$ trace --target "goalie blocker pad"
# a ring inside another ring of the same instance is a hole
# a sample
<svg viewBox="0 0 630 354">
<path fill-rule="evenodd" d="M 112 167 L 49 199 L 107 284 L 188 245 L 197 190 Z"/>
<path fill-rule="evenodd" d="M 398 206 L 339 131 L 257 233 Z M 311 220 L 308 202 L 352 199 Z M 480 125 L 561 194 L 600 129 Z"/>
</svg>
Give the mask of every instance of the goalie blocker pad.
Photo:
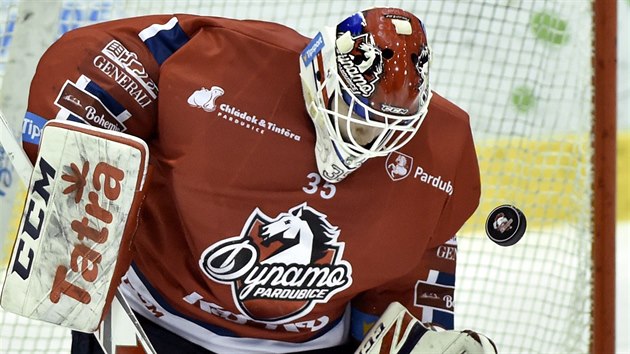
<svg viewBox="0 0 630 354">
<path fill-rule="evenodd" d="M 131 240 L 136 228 L 137 215 L 143 196 L 143 187 L 148 167 L 148 147 L 143 141 L 133 136 L 66 121 L 51 120 L 45 125 L 21 220 L 1 295 L 0 304 L 6 310 L 30 318 L 45 321 L 84 332 L 94 332 L 107 311 L 121 278 L 131 263 Z"/>
<path fill-rule="evenodd" d="M 392 302 L 378 320 L 366 334 L 364 339 L 354 354 L 393 354 L 404 353 L 404 354 L 417 353 L 413 349 L 425 333 L 429 330 L 418 320 L 401 304 L 397 302 Z"/>
<path fill-rule="evenodd" d="M 445 354 L 497 354 L 497 349 L 492 340 L 480 333 L 469 330 L 460 331 L 452 330 L 444 330 L 438 327 L 423 324 L 416 318 L 401 304 L 397 302 L 392 302 L 379 319 L 368 332 L 354 354 L 422 354 L 426 353 Z"/>
</svg>

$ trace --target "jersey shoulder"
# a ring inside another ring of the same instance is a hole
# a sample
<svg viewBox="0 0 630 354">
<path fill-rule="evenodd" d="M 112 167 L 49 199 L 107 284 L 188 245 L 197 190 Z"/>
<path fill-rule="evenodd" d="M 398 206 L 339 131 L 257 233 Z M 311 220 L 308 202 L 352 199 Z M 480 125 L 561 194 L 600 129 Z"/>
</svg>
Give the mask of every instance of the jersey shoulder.
<svg viewBox="0 0 630 354">
<path fill-rule="evenodd" d="M 81 27 L 65 33 L 62 37 L 70 37 L 74 39 L 78 37 L 100 36 L 113 37 L 123 34 L 128 34 L 140 42 L 145 41 L 145 37 L 152 37 L 159 33 L 175 32 L 180 31 L 180 33 L 168 33 L 169 38 L 178 36 L 185 37 L 187 42 L 198 34 L 205 31 L 215 31 L 228 32 L 232 35 L 244 36 L 259 42 L 299 53 L 310 40 L 293 29 L 282 24 L 255 20 L 243 20 L 227 18 L 186 14 L 167 14 L 165 15 L 152 15 L 133 17 L 113 20 Z M 173 31 L 174 27 L 178 31 Z"/>
<path fill-rule="evenodd" d="M 449 125 L 451 121 L 456 122 L 464 123 L 465 125 L 469 125 L 469 117 L 468 113 L 454 103 L 444 97 L 438 93 L 434 91 L 430 102 L 429 109 L 429 116 L 433 115 L 437 115 L 440 117 L 440 121 L 448 120 Z"/>
<path fill-rule="evenodd" d="M 427 161 L 430 155 L 434 157 L 433 161 L 441 161 L 442 166 L 450 164 L 445 161 L 452 161 L 451 168 L 456 169 L 456 162 L 460 160 L 461 156 L 474 145 L 473 140 L 472 129 L 468 113 L 454 103 L 437 93 L 433 92 L 426 118 L 422 123 L 417 133 L 404 149 L 419 156 L 423 156 Z M 427 154 L 430 150 L 431 154 Z"/>
<path fill-rule="evenodd" d="M 434 144 L 441 145 L 445 144 L 452 145 L 467 140 L 471 134 L 471 130 L 470 121 L 468 113 L 454 103 L 434 91 L 430 102 L 427 115 L 419 130 L 419 134 L 423 136 Z"/>
<path fill-rule="evenodd" d="M 220 28 L 247 37 L 264 44 L 298 53 L 302 51 L 310 39 L 302 35 L 295 30 L 282 24 L 255 20 L 244 20 L 210 17 L 202 17 L 203 27 L 211 27 Z M 184 20 L 182 25 L 185 29 L 186 21 Z"/>
</svg>

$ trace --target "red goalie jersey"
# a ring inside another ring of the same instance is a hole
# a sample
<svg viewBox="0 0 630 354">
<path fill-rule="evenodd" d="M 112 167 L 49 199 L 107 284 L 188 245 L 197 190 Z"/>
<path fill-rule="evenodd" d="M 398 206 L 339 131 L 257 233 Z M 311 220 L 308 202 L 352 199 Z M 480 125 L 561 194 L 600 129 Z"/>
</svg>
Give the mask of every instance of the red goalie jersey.
<svg viewBox="0 0 630 354">
<path fill-rule="evenodd" d="M 44 54 L 32 83 L 23 136 L 25 148 L 33 160 L 36 156 L 39 130 L 48 119 L 67 119 L 138 136 L 149 144 L 153 174 L 135 238 L 134 263 L 120 286 L 135 310 L 160 326 L 212 351 L 285 352 L 335 346 L 347 340 L 349 333 L 359 340 L 392 300 L 404 304 L 418 319 L 452 329 L 456 250 L 455 234 L 478 206 L 480 190 L 479 171 L 467 114 L 438 94 L 433 95 L 426 118 L 416 136 L 400 150 L 385 157 L 371 159 L 339 184 L 327 183 L 318 175 L 314 153 L 315 132 L 304 105 L 299 75 L 299 57 L 310 40 L 288 28 L 276 24 L 185 15 L 141 17 L 89 26 L 67 33 Z"/>
</svg>

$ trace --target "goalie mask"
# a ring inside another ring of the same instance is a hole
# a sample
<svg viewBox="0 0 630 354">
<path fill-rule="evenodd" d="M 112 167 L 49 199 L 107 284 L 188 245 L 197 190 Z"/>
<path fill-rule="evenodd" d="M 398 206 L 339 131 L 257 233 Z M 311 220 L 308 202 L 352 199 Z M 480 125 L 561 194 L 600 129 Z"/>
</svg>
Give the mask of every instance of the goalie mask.
<svg viewBox="0 0 630 354">
<path fill-rule="evenodd" d="M 302 86 L 307 109 L 316 129 L 316 141 L 315 152 L 319 173 L 329 182 L 339 182 L 371 157 L 384 156 L 406 144 L 417 132 L 426 115 L 431 95 L 429 84 L 429 67 L 430 51 L 422 22 L 411 13 L 395 8 L 372 8 L 352 15 L 333 28 L 328 27 L 318 33 L 301 54 L 300 62 Z"/>
</svg>

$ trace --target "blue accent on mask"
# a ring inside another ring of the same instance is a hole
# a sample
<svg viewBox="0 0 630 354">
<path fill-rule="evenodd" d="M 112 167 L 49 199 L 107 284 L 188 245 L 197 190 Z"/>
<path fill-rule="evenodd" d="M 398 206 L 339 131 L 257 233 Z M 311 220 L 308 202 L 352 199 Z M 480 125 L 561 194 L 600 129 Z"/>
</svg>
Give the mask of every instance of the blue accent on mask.
<svg viewBox="0 0 630 354">
<path fill-rule="evenodd" d="M 363 33 L 363 17 L 361 13 L 356 13 L 338 24 L 337 28 L 337 32 L 344 33 L 348 31 L 354 36 L 356 36 Z"/>
<path fill-rule="evenodd" d="M 367 120 L 368 113 L 365 107 L 361 105 L 355 104 L 353 107 L 353 112 L 355 113 L 364 119 Z M 350 107 L 353 98 L 345 89 L 341 89 L 342 97 L 343 101 Z M 360 97 L 358 100 L 367 105 L 368 104 L 368 100 L 364 97 Z"/>
</svg>

